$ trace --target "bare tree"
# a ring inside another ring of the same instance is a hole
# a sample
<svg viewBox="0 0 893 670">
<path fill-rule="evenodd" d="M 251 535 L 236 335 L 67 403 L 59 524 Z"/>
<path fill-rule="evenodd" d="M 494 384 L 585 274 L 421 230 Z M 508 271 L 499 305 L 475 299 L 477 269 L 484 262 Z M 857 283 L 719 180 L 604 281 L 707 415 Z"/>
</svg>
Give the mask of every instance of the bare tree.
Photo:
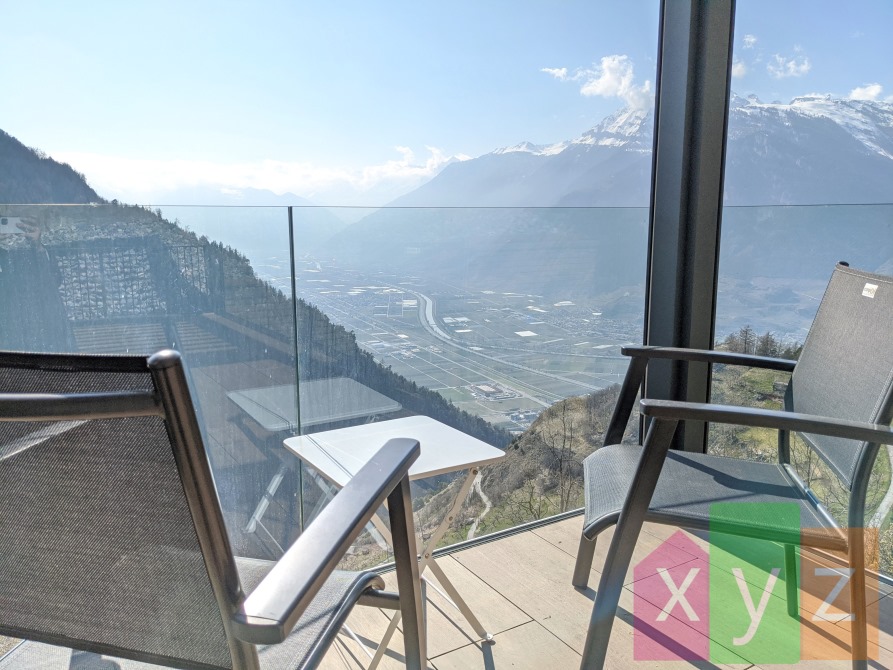
<svg viewBox="0 0 893 670">
<path fill-rule="evenodd" d="M 771 332 L 767 331 L 764 335 L 758 336 L 756 340 L 755 351 L 756 354 L 761 356 L 778 357 L 779 347 L 777 340 Z"/>
<path fill-rule="evenodd" d="M 522 523 L 543 518 L 551 514 L 551 506 L 546 496 L 544 496 L 537 478 L 532 476 L 525 479 L 521 485 L 510 493 L 502 502 L 500 507 L 493 510 L 493 522 L 500 526 L 513 526 Z"/>
<path fill-rule="evenodd" d="M 540 441 L 544 448 L 544 464 L 546 476 L 554 482 L 557 490 L 557 512 L 566 512 L 582 493 L 582 460 L 573 447 L 577 438 L 576 422 L 569 402 L 565 401 L 550 408 L 551 420 L 545 423 L 539 435 Z"/>
</svg>

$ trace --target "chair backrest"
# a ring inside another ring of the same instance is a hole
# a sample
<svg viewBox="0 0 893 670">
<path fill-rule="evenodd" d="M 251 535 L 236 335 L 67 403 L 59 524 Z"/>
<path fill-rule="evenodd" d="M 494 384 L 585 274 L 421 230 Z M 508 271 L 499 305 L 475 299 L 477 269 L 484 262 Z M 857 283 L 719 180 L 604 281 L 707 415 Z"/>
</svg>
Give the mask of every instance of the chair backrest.
<svg viewBox="0 0 893 670">
<path fill-rule="evenodd" d="M 786 404 L 789 410 L 855 421 L 889 424 L 893 415 L 893 278 L 860 271 L 839 263 L 833 272 L 793 374 Z M 852 491 L 858 477 L 867 477 L 864 458 L 877 454 L 873 446 L 843 439 L 814 435 L 802 436 Z"/>
<path fill-rule="evenodd" d="M 241 599 L 238 578 L 177 353 L 168 351 L 145 358 L 0 353 L 0 633 L 181 668 L 233 668 L 241 653 L 257 659 L 253 646 L 243 646 L 228 633 L 228 615 Z M 53 421 L 35 420 L 53 413 Z M 41 399 L 36 394 L 61 394 Z"/>
</svg>

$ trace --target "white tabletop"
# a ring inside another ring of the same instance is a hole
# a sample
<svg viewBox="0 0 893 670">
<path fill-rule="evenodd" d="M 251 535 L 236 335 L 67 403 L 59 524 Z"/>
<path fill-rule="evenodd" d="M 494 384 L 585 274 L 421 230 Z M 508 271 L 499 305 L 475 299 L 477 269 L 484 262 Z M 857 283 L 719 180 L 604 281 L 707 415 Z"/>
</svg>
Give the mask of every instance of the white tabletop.
<svg viewBox="0 0 893 670">
<path fill-rule="evenodd" d="M 283 441 L 286 447 L 336 485 L 344 486 L 350 479 L 390 438 L 411 438 L 419 441 L 421 448 L 420 458 L 409 469 L 410 479 L 419 479 L 492 463 L 504 457 L 504 451 L 426 416 L 413 416 L 288 438 Z"/>
<path fill-rule="evenodd" d="M 305 427 L 394 412 L 402 409 L 399 403 L 350 378 L 339 377 L 307 381 L 300 384 L 301 426 Z M 230 392 L 226 395 L 266 430 L 273 432 L 293 429 L 297 424 L 295 384 L 245 389 Z"/>
</svg>

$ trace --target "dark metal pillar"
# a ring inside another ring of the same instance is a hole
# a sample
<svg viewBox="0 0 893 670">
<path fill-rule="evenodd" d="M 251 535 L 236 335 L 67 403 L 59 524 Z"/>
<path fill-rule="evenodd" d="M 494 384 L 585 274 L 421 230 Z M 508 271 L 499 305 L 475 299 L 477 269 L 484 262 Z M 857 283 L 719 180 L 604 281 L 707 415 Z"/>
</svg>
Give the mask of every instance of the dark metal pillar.
<svg viewBox="0 0 893 670">
<path fill-rule="evenodd" d="M 706 349 L 712 346 L 714 333 L 725 150 L 729 102 L 735 0 L 662 0 L 655 110 L 655 126 L 648 259 L 646 286 L 645 344 Z M 705 402 L 710 398 L 710 370 L 706 364 L 694 363 L 688 365 L 661 361 L 649 367 L 644 389 L 648 397 Z M 689 424 L 685 430 L 681 425 L 674 447 L 703 452 L 706 444 L 706 426 Z"/>
</svg>

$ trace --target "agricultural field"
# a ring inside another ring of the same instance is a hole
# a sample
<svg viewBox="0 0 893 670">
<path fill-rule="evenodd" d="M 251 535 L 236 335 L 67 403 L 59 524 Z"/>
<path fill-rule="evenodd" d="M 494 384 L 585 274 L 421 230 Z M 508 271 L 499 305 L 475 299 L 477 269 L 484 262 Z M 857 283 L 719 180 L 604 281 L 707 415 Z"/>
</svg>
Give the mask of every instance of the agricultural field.
<svg viewBox="0 0 893 670">
<path fill-rule="evenodd" d="M 439 392 L 459 407 L 516 433 L 527 428 L 540 411 L 565 398 L 587 394 L 620 382 L 628 362 L 620 354 L 620 345 L 641 341 L 640 326 L 603 318 L 596 305 L 583 305 L 531 295 L 458 287 L 393 275 L 369 276 L 312 261 L 298 268 L 297 290 L 301 298 L 321 309 L 334 321 L 356 334 L 358 344 L 374 355 L 375 359 L 417 384 Z M 485 393 L 480 387 L 496 387 L 499 392 Z"/>
</svg>

